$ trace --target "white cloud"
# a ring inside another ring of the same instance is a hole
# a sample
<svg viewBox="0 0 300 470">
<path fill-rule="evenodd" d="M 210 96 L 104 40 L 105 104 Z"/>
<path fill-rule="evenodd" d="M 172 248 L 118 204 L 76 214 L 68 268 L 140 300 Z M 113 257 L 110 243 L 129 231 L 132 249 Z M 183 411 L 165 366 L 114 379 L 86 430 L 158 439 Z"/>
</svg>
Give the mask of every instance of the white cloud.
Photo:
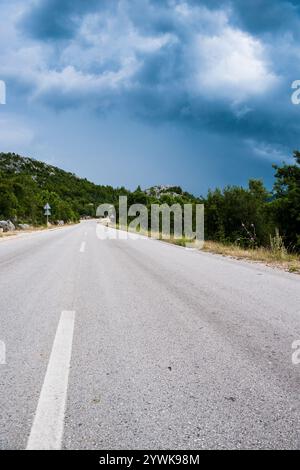
<svg viewBox="0 0 300 470">
<path fill-rule="evenodd" d="M 13 24 L 10 26 L 12 41 L 2 49 L 2 61 L 0 65 L 0 75 L 15 79 L 26 85 L 28 90 L 32 89 L 28 96 L 29 100 L 35 100 L 53 92 L 71 97 L 77 94 L 79 101 L 95 94 L 118 93 L 133 88 L 136 84 L 135 78 L 136 74 L 143 65 L 148 55 L 154 54 L 166 46 L 176 43 L 177 39 L 173 34 L 143 34 L 135 28 L 130 18 L 107 16 L 103 19 L 102 15 L 93 14 L 83 17 L 81 25 L 75 37 L 58 49 L 55 44 L 38 42 L 30 40 L 24 41 L 18 36 L 16 28 L 14 37 L 12 36 Z"/>
<path fill-rule="evenodd" d="M 162 83 L 165 93 L 176 91 L 180 94 L 189 92 L 191 96 L 203 96 L 215 99 L 228 99 L 231 106 L 236 107 L 239 115 L 245 114 L 245 109 L 238 104 L 252 97 L 266 93 L 276 85 L 278 79 L 268 62 L 266 49 L 262 42 L 247 33 L 230 26 L 230 10 L 210 10 L 202 6 L 192 6 L 185 2 L 173 2 L 168 14 L 175 26 L 173 32 L 162 33 L 149 29 L 140 27 L 127 8 L 119 9 L 116 14 L 109 11 L 99 14 L 89 14 L 82 17 L 80 26 L 75 36 L 66 42 L 60 44 L 34 41 L 20 36 L 14 24 L 14 14 L 18 21 L 22 11 L 19 6 L 16 16 L 16 8 L 11 10 L 8 20 L 0 19 L 0 39 L 2 26 L 9 22 L 6 31 L 10 41 L 3 41 L 2 60 L 0 64 L 0 79 L 8 77 L 27 86 L 28 98 L 39 99 L 53 91 L 58 94 L 73 96 L 84 99 L 96 93 L 98 99 L 103 95 L 120 93 L 135 87 L 143 88 L 143 83 L 138 83 L 137 73 L 157 54 L 165 48 L 181 50 L 179 54 L 170 55 L 170 70 L 181 71 L 174 78 L 174 82 Z M 161 67 L 168 67 L 168 56 L 166 53 L 164 62 Z M 155 84 L 156 90 L 163 89 Z"/>
<path fill-rule="evenodd" d="M 36 82 L 36 88 L 33 97 L 35 99 L 48 93 L 56 93 L 57 97 L 69 94 L 75 98 L 78 97 L 78 101 L 89 96 L 93 97 L 98 93 L 113 92 L 113 91 L 127 88 L 131 86 L 131 79 L 135 72 L 138 66 L 134 60 L 128 60 L 127 63 L 122 64 L 122 68 L 115 72 L 109 71 L 103 73 L 99 75 L 94 74 L 84 73 L 72 66 L 67 66 L 60 71 L 50 70 L 40 73 Z"/>
<path fill-rule="evenodd" d="M 157 52 L 162 48 L 169 44 L 174 44 L 177 40 L 176 36 L 170 33 L 151 35 L 142 34 L 135 27 L 130 18 L 122 16 L 118 17 L 107 16 L 103 19 L 102 15 L 95 14 L 91 15 L 87 15 L 83 20 L 77 35 L 67 46 L 63 51 L 61 55 L 62 62 L 70 64 L 76 62 L 77 66 L 81 64 L 84 68 L 112 63 L 122 65 L 123 62 L 133 58 L 137 58 L 138 53 L 151 54 Z"/>
<path fill-rule="evenodd" d="M 196 70 L 194 84 L 200 93 L 213 98 L 227 98 L 231 101 L 242 101 L 252 96 L 260 95 L 265 93 L 274 87 L 278 81 L 278 77 L 272 72 L 265 56 L 265 51 L 262 43 L 245 32 L 226 26 L 222 31 L 214 35 L 198 35 L 195 41 L 194 57 Z"/>
<path fill-rule="evenodd" d="M 192 6 L 185 2 L 180 2 L 176 4 L 174 11 L 175 11 L 175 16 L 177 21 L 186 27 L 191 28 L 194 30 L 204 30 L 208 32 L 218 31 L 224 28 L 228 23 L 230 14 L 230 10 L 225 7 L 222 9 L 217 9 L 211 10 L 206 7 L 201 5 L 199 6 Z"/>
</svg>

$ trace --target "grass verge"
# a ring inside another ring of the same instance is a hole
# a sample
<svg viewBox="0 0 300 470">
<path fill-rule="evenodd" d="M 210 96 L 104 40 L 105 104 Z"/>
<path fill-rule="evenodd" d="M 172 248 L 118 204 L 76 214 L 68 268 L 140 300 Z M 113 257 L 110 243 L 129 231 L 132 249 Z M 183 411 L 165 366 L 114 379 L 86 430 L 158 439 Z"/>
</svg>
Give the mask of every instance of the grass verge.
<svg viewBox="0 0 300 470">
<path fill-rule="evenodd" d="M 294 273 L 300 274 L 300 256 L 295 254 L 288 253 L 284 251 L 276 251 L 262 247 L 250 249 L 244 249 L 235 245 L 225 244 L 212 241 L 206 241 L 203 248 L 204 251 L 231 257 L 237 259 L 242 259 L 255 262 L 261 262 L 271 266 L 281 268 Z"/>
<path fill-rule="evenodd" d="M 36 226 L 32 226 L 28 229 L 22 230 L 15 229 L 17 230 L 6 232 L 0 232 L 0 239 L 8 238 L 11 237 L 15 237 L 19 235 L 29 233 L 40 232 L 50 230 L 60 229 L 66 227 L 66 226 L 75 225 L 75 223 L 68 223 L 63 226 L 53 225 L 52 225 L 48 227 L 46 225 Z"/>
<path fill-rule="evenodd" d="M 224 244 L 219 242 L 209 241 L 205 241 L 204 246 L 199 250 L 233 258 L 239 260 L 243 260 L 253 262 L 262 263 L 268 266 L 279 268 L 292 273 L 300 274 L 300 255 L 288 253 L 285 249 L 270 249 L 261 247 L 250 249 L 245 249 L 233 244 Z M 184 238 L 180 239 L 168 238 L 163 238 L 163 234 L 159 234 L 156 238 L 162 241 L 179 246 L 186 247 L 191 241 Z M 137 233 L 144 236 L 150 236 L 149 232 L 142 231 L 134 233 Z M 119 230 L 120 228 L 118 224 L 113 227 Z"/>
</svg>

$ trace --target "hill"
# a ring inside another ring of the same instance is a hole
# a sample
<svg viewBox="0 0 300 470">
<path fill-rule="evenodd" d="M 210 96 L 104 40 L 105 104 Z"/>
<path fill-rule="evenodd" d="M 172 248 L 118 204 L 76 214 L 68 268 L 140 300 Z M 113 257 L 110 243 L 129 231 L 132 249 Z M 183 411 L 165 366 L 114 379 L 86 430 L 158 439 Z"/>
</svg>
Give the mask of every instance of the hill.
<svg viewBox="0 0 300 470">
<path fill-rule="evenodd" d="M 295 164 L 275 166 L 275 179 L 273 193 L 268 192 L 261 180 L 250 180 L 247 188 L 236 186 L 228 186 L 223 189 L 210 190 L 205 198 L 197 198 L 177 186 L 154 186 L 144 191 L 139 187 L 133 192 L 124 189 L 98 185 L 58 168 L 36 160 L 22 157 L 13 153 L 0 153 L 0 219 L 9 219 L 20 224 L 24 223 L 39 224 L 45 223 L 43 207 L 48 201 L 52 208 L 51 220 L 77 221 L 83 216 L 94 216 L 98 205 L 105 203 L 114 204 L 118 211 L 119 195 L 128 195 L 128 206 L 136 203 L 143 204 L 149 208 L 154 203 L 171 205 L 178 203 L 182 205 L 188 203 L 196 204 L 201 202 L 205 204 L 205 239 L 226 243 L 233 243 L 238 246 L 254 248 L 260 246 L 272 247 L 279 251 L 300 251 L 300 152 L 294 151 Z"/>
<path fill-rule="evenodd" d="M 22 157 L 13 153 L 0 153 L 0 218 L 17 220 L 19 222 L 27 222 L 38 224 L 44 222 L 43 208 L 48 201 L 52 208 L 52 220 L 76 221 L 83 215 L 95 215 L 95 208 L 103 202 L 116 203 L 120 194 L 129 193 L 125 188 L 114 189 L 110 186 L 101 186 L 51 165 L 29 158 Z"/>
<path fill-rule="evenodd" d="M 133 192 L 123 188 L 114 188 L 110 186 L 97 185 L 84 178 L 80 178 L 74 174 L 37 160 L 23 157 L 14 153 L 0 153 L 0 219 L 10 219 L 19 223 L 43 224 L 45 220 L 43 208 L 47 202 L 52 206 L 52 220 L 76 221 L 85 216 L 95 216 L 96 208 L 103 203 L 114 204 L 118 208 L 119 195 L 128 195 L 128 204 L 141 203 L 148 205 L 154 202 L 167 203 L 171 204 L 176 203 L 181 204 L 198 201 L 195 197 L 178 187 L 157 186 L 144 191 L 139 187 Z"/>
</svg>

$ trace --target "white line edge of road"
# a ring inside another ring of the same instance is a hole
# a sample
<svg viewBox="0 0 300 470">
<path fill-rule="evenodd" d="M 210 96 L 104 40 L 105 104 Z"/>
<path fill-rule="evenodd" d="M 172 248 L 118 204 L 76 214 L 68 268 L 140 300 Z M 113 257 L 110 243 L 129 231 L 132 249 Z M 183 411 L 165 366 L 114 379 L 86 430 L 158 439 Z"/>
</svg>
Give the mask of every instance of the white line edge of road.
<svg viewBox="0 0 300 470">
<path fill-rule="evenodd" d="M 73 339 L 75 316 L 75 311 L 62 311 L 53 345 L 52 350 L 34 419 L 26 450 L 60 450 L 62 445 L 66 401 Z"/>
<path fill-rule="evenodd" d="M 85 251 L 86 246 L 86 242 L 82 242 L 80 248 L 80 253 L 84 253 Z"/>
</svg>

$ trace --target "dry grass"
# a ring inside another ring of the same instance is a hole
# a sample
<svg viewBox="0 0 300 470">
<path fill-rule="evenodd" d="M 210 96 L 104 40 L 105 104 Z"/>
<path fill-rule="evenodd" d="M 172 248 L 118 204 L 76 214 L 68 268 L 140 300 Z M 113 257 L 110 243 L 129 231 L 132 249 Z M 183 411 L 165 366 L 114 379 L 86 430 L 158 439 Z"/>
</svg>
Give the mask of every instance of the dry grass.
<svg viewBox="0 0 300 470">
<path fill-rule="evenodd" d="M 273 249 L 261 248 L 245 249 L 233 244 L 224 244 L 212 241 L 205 241 L 204 246 L 201 250 L 207 252 L 218 254 L 223 256 L 227 256 L 239 260 L 243 260 L 260 263 L 289 271 L 288 272 L 300 274 L 300 256 L 295 254 L 288 253 L 285 249 L 283 245 L 275 244 Z M 184 238 L 180 239 L 168 238 L 163 238 L 162 234 L 158 234 L 157 238 L 162 241 L 184 247 L 192 241 Z M 150 236 L 150 232 L 141 231 L 139 232 L 134 232 L 146 236 Z M 116 228 L 118 231 L 119 227 L 117 223 Z M 275 249 L 277 245 L 279 249 Z"/>
<path fill-rule="evenodd" d="M 291 254 L 284 251 L 275 251 L 265 248 L 244 249 L 235 245 L 226 245 L 221 243 L 210 241 L 206 241 L 203 248 L 203 251 L 219 254 L 225 256 L 229 256 L 236 259 L 242 259 L 255 262 L 261 262 L 268 265 L 278 267 L 288 271 L 300 274 L 300 256 L 295 254 Z"/>
<path fill-rule="evenodd" d="M 7 232 L 0 232 L 0 239 L 2 239 L 11 237 L 15 237 L 22 234 L 26 234 L 36 232 L 40 232 L 50 230 L 54 230 L 61 229 L 67 226 L 72 225 L 74 224 L 72 223 L 68 223 L 70 224 L 65 224 L 64 226 L 60 226 L 52 225 L 48 227 L 44 225 L 42 226 L 33 226 L 28 229 L 24 230 L 18 230 Z"/>
<path fill-rule="evenodd" d="M 17 230 L 6 232 L 1 232 L 0 234 L 0 238 L 6 238 L 15 236 L 26 233 L 40 232 L 41 231 L 48 230 L 46 226 L 41 226 L 37 227 L 31 227 L 30 229 L 22 230 Z"/>
<path fill-rule="evenodd" d="M 15 235 L 16 232 L 0 232 L 0 238 L 5 238 Z"/>
</svg>

